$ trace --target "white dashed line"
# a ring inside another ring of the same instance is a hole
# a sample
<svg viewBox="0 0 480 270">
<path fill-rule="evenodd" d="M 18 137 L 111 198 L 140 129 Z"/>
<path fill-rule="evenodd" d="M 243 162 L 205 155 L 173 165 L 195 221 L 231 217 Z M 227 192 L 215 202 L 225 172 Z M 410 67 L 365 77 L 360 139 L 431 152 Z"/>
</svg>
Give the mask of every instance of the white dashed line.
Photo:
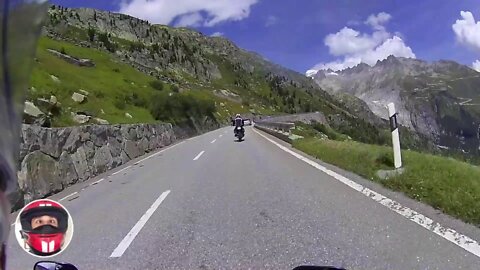
<svg viewBox="0 0 480 270">
<path fill-rule="evenodd" d="M 111 174 L 112 176 L 120 173 L 125 170 L 129 169 L 131 166 L 131 165 L 128 166 L 116 172 Z"/>
<path fill-rule="evenodd" d="M 202 151 L 192 160 L 196 161 L 197 160 L 203 155 L 205 151 Z"/>
<path fill-rule="evenodd" d="M 222 134 L 220 134 L 219 137 L 220 138 L 224 135 Z"/>
<path fill-rule="evenodd" d="M 97 181 L 92 183 L 91 185 L 95 185 L 105 180 L 103 177 L 102 179 L 101 179 Z"/>
<path fill-rule="evenodd" d="M 155 202 L 152 205 L 143 215 L 134 226 L 130 231 L 123 239 L 115 249 L 110 256 L 112 258 L 116 258 L 121 257 L 132 242 L 149 219 L 164 200 L 170 192 L 170 190 L 167 190 L 159 196 Z"/>
<path fill-rule="evenodd" d="M 276 142 L 255 130 L 253 131 L 284 151 L 312 166 L 357 191 L 404 217 L 411 221 L 436 234 L 469 252 L 478 257 L 480 257 L 480 243 L 474 240 L 469 237 L 459 233 L 452 229 L 444 226 L 425 216 L 407 207 L 403 206 L 399 203 L 357 183 L 299 154 Z"/>
<path fill-rule="evenodd" d="M 78 194 L 78 192 L 74 192 L 58 200 L 59 202 L 64 200 L 68 198 L 77 194 Z"/>
<path fill-rule="evenodd" d="M 212 144 L 216 142 L 216 140 L 215 138 L 212 142 L 211 140 L 211 144 Z"/>
</svg>

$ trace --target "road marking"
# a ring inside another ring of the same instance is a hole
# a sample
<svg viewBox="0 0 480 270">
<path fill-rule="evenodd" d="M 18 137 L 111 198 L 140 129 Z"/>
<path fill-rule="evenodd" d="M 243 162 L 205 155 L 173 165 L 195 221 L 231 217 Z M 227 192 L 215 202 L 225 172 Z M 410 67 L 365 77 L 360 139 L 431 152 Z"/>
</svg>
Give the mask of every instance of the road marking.
<svg viewBox="0 0 480 270">
<path fill-rule="evenodd" d="M 212 144 L 216 142 L 216 140 L 215 138 L 212 142 L 211 140 L 211 144 Z"/>
<path fill-rule="evenodd" d="M 220 134 L 219 137 L 220 138 L 224 135 L 222 134 Z"/>
<path fill-rule="evenodd" d="M 112 176 L 120 173 L 125 170 L 126 170 L 132 166 L 130 165 L 116 172 L 111 174 Z"/>
<path fill-rule="evenodd" d="M 91 185 L 90 183 L 91 187 L 93 185 L 95 185 L 105 180 L 104 178 L 103 178 L 99 180 L 95 182 L 94 181 Z"/>
<path fill-rule="evenodd" d="M 78 192 L 74 192 L 58 200 L 59 202 L 64 200 L 68 198 L 77 194 L 78 194 Z"/>
<path fill-rule="evenodd" d="M 286 152 L 301 160 L 319 170 L 334 178 L 353 189 L 370 198 L 380 204 L 401 215 L 411 221 L 436 234 L 458 246 L 478 257 L 480 257 L 480 243 L 465 235 L 461 234 L 450 228 L 445 227 L 431 219 L 407 207 L 403 206 L 399 203 L 357 183 L 301 155 L 274 141 L 255 130 L 256 133 Z"/>
<path fill-rule="evenodd" d="M 130 231 L 123 239 L 115 249 L 110 256 L 112 258 L 116 258 L 121 257 L 132 242 L 149 219 L 171 191 L 167 190 L 168 191 L 163 192 L 151 206 L 138 221 Z"/>
<path fill-rule="evenodd" d="M 192 160 L 196 161 L 197 160 L 203 155 L 205 151 L 202 151 Z"/>
</svg>

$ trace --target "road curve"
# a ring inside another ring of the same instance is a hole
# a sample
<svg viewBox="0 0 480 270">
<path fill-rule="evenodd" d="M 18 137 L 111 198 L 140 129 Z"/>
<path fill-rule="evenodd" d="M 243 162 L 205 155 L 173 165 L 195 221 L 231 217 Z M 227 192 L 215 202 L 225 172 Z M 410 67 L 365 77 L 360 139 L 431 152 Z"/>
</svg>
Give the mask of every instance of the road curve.
<svg viewBox="0 0 480 270">
<path fill-rule="evenodd" d="M 468 252 L 410 221 L 284 151 L 248 127 L 245 142 L 235 142 L 230 128 L 223 128 L 188 140 L 132 162 L 87 182 L 76 185 L 51 198 L 61 200 L 73 217 L 75 225 L 73 240 L 68 249 L 52 259 L 76 264 L 80 270 L 92 269 L 289 269 L 302 264 L 331 265 L 354 269 L 478 269 L 480 258 Z M 30 269 L 38 259 L 27 254 L 19 247 L 12 232 L 10 236 L 8 269 Z"/>
</svg>

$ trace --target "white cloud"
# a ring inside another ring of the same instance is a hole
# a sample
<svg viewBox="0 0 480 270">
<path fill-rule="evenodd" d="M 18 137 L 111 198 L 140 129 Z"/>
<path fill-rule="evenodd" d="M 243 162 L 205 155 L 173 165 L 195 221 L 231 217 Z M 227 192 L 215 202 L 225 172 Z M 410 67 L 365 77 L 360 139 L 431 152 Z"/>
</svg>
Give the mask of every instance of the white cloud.
<svg viewBox="0 0 480 270">
<path fill-rule="evenodd" d="M 369 16 L 365 23 L 373 27 L 374 29 L 379 30 L 383 30 L 385 29 L 384 24 L 385 24 L 393 17 L 389 14 L 384 12 L 381 12 L 377 14 L 378 15 L 373 14 Z"/>
<path fill-rule="evenodd" d="M 329 34 L 325 39 L 325 45 L 328 47 L 331 54 L 337 56 L 347 54 L 351 54 L 363 52 L 371 49 L 378 45 L 383 40 L 383 36 L 387 33 L 380 31 L 376 32 L 372 35 L 362 34 L 348 27 L 345 27 L 338 32 L 334 34 Z"/>
<path fill-rule="evenodd" d="M 185 27 L 190 26 L 194 27 L 199 26 L 203 18 L 201 14 L 197 12 L 193 13 L 191 13 L 180 17 L 178 21 L 175 23 L 175 27 Z"/>
<path fill-rule="evenodd" d="M 176 25 L 191 26 L 200 25 L 210 27 L 222 22 L 229 21 L 238 21 L 247 18 L 250 14 L 250 8 L 260 0 L 217 0 L 213 1 L 193 0 L 125 0 L 121 2 L 119 12 L 144 19 L 153 23 L 166 24 L 170 24 L 175 21 Z"/>
<path fill-rule="evenodd" d="M 278 18 L 272 15 L 270 16 L 268 16 L 266 21 L 265 24 L 266 27 L 269 27 L 276 24 L 278 22 Z"/>
<path fill-rule="evenodd" d="M 454 32 L 458 41 L 463 44 L 473 49 L 480 50 L 480 21 L 476 22 L 474 17 L 472 13 L 468 11 L 461 11 L 460 15 L 461 15 L 462 19 L 458 19 L 452 26 Z"/>
<path fill-rule="evenodd" d="M 312 70 L 331 69 L 335 71 L 341 70 L 355 66 L 361 63 L 365 63 L 371 65 L 375 65 L 377 61 L 385 59 L 391 55 L 399 57 L 415 58 L 416 57 L 411 48 L 407 46 L 398 33 L 392 34 L 387 31 L 383 25 L 391 19 L 391 15 L 383 12 L 376 15 L 370 15 L 365 23 L 371 26 L 374 30 L 372 34 L 362 33 L 350 28 L 345 27 L 338 32 L 326 36 L 324 43 L 328 47 L 331 54 L 340 58 L 328 63 L 319 63 L 309 70 L 310 75 Z"/>
<path fill-rule="evenodd" d="M 476 61 L 472 63 L 472 68 L 478 72 L 480 72 L 480 60 L 476 60 Z"/>
<path fill-rule="evenodd" d="M 224 33 L 222 32 L 215 32 L 209 36 L 214 37 L 220 37 L 224 35 Z"/>
</svg>

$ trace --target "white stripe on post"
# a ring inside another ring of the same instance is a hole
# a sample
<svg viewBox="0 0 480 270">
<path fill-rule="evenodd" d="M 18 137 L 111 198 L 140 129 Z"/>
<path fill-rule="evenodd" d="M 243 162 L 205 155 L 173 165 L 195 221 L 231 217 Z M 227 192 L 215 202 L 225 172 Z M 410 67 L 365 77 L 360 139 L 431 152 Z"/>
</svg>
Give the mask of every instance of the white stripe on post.
<svg viewBox="0 0 480 270">
<path fill-rule="evenodd" d="M 392 135 L 392 141 L 394 156 L 394 160 L 395 168 L 397 169 L 402 167 L 401 149 L 399 137 L 399 133 L 397 119 L 397 114 L 396 112 L 394 103 L 389 103 L 388 105 L 390 124 Z"/>
</svg>

